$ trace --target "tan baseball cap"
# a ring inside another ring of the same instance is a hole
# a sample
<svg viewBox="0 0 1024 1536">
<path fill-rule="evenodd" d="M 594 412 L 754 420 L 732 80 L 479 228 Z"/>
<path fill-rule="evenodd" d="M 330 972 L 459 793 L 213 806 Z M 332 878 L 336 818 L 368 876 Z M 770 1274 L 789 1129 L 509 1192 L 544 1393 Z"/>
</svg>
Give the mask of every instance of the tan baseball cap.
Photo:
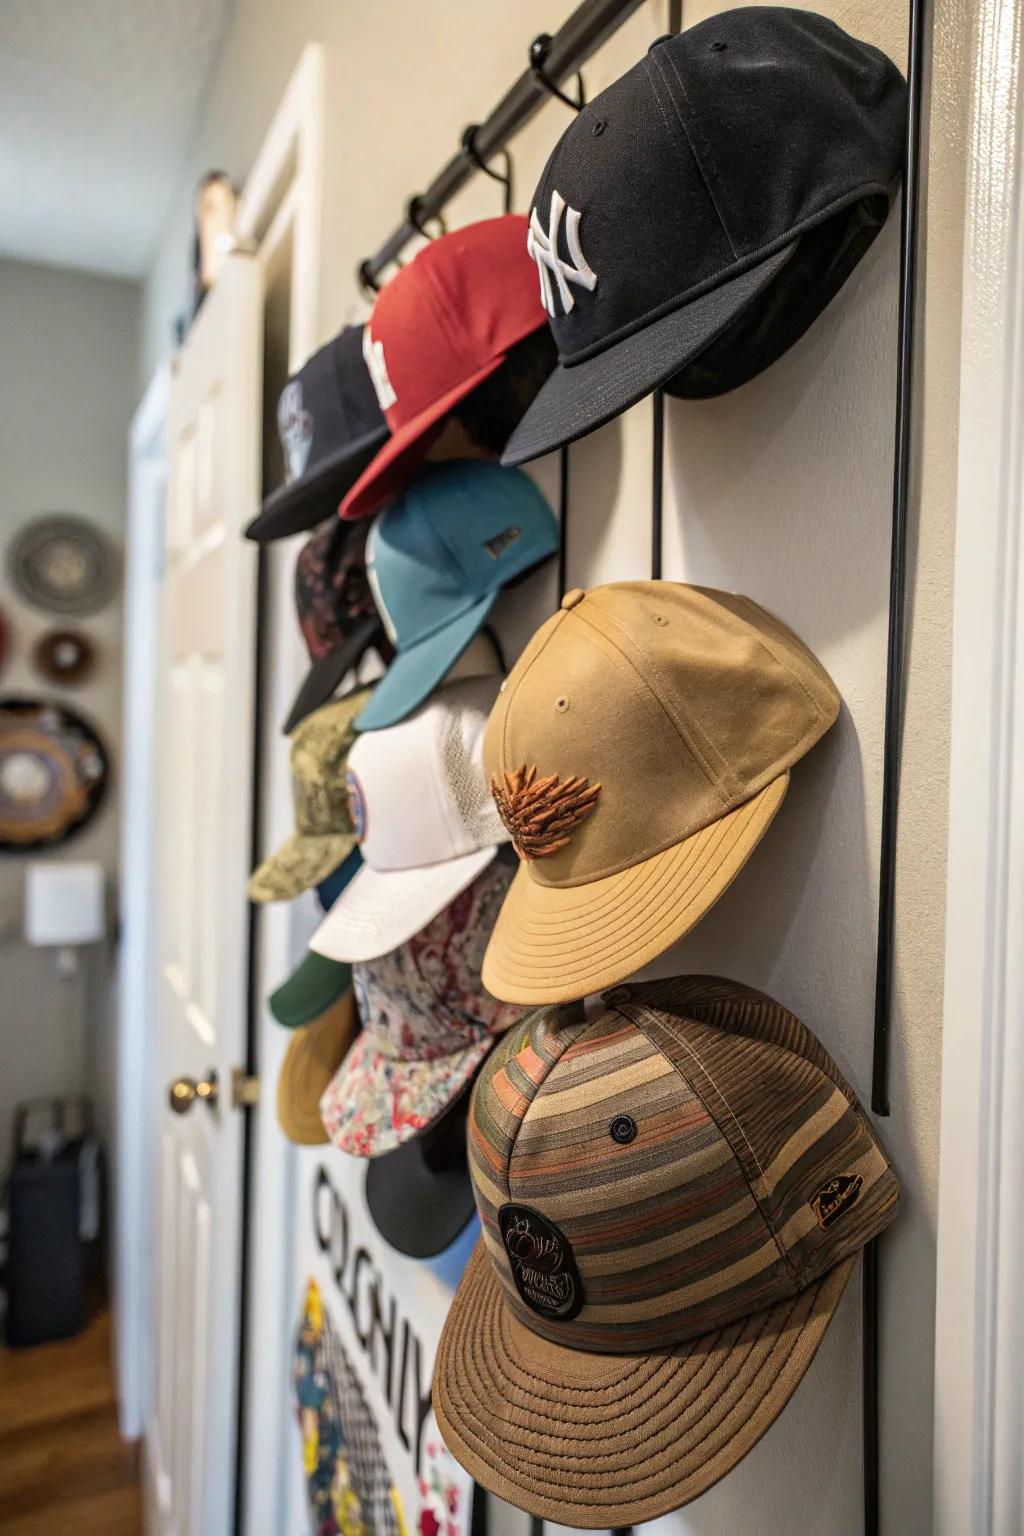
<svg viewBox="0 0 1024 1536">
<path fill-rule="evenodd" d="M 320 1117 L 319 1104 L 321 1098 L 354 1042 L 360 1027 L 354 992 L 350 988 L 311 1022 L 295 1029 L 282 1062 L 278 1079 L 277 1110 L 280 1127 L 289 1140 L 301 1145 L 325 1144 L 329 1139 Z"/>
<path fill-rule="evenodd" d="M 734 879 L 769 826 L 787 790 L 790 768 L 835 723 L 840 703 L 834 684 L 809 650 L 779 621 L 746 597 L 679 583 L 642 580 L 568 592 L 559 611 L 540 628 L 502 686 L 484 737 L 484 764 L 498 808 L 522 861 L 484 957 L 483 980 L 497 998 L 527 1005 L 565 1001 L 594 993 L 629 977 L 690 931 Z"/>
<path fill-rule="evenodd" d="M 346 781 L 346 760 L 356 740 L 355 720 L 372 696 L 372 689 L 359 689 L 308 714 L 291 734 L 291 763 L 295 832 L 253 872 L 248 885 L 249 899 L 257 903 L 291 899 L 312 888 L 336 870 L 355 849 L 358 839 L 350 814 Z"/>
<path fill-rule="evenodd" d="M 579 1528 L 612 1528 L 650 1521 L 693 1500 L 732 1469 L 771 1426 L 800 1382 L 834 1314 L 860 1251 L 896 1214 L 900 1185 L 854 1093 L 818 1040 L 796 1017 L 765 994 L 720 978 L 684 977 L 614 989 L 591 1022 L 579 1003 L 538 1010 L 510 1031 L 481 1071 L 471 1102 L 468 1129 L 469 1165 L 483 1234 L 454 1298 L 439 1345 L 433 1392 L 436 1419 L 448 1449 L 483 1487 L 535 1516 Z"/>
</svg>

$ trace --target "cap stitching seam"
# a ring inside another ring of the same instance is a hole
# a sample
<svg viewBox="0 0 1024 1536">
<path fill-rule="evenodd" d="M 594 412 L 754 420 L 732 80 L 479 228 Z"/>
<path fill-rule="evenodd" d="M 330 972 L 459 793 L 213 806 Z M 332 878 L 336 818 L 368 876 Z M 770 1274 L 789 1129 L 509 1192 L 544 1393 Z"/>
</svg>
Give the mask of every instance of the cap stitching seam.
<svg viewBox="0 0 1024 1536">
<path fill-rule="evenodd" d="M 711 787 L 718 795 L 726 809 L 735 809 L 731 795 L 726 793 L 719 779 L 725 779 L 739 789 L 725 760 L 710 741 L 706 739 L 698 724 L 689 720 L 684 728 L 670 712 L 629 655 L 617 644 L 601 631 L 600 627 L 580 613 L 579 618 L 595 632 L 611 643 L 662 713 L 670 722 L 698 762 Z M 602 611 L 602 615 L 611 626 L 632 643 L 628 630 L 613 616 Z M 717 778 L 708 758 L 713 753 L 720 758 L 721 766 Z M 703 747 L 691 738 L 695 734 L 700 737 Z"/>
<path fill-rule="evenodd" d="M 652 59 L 649 55 L 644 62 L 651 86 L 654 99 L 666 128 L 671 146 L 682 167 L 688 167 L 687 157 L 681 153 L 676 135 L 672 131 L 672 126 L 661 97 L 660 87 L 662 83 L 659 78 L 660 71 L 657 70 Z M 684 125 L 683 129 L 690 152 L 690 157 L 697 165 L 699 170 L 701 170 Z"/>
<path fill-rule="evenodd" d="M 575 1029 L 575 1033 L 567 1042 L 558 1056 L 549 1066 L 541 1082 L 535 1085 L 533 1094 L 519 1121 L 518 1128 L 510 1140 L 505 1172 L 505 1186 L 508 1191 L 509 1201 L 514 1201 L 511 1186 L 511 1164 L 521 1132 L 525 1124 L 530 1108 L 534 1105 L 542 1087 L 564 1057 L 565 1053 L 590 1026 L 589 1022 L 585 1018 L 569 1026 L 569 1030 Z M 556 1004 L 552 1011 L 557 1015 L 576 1005 L 571 1004 Z M 534 1050 L 533 1039 L 533 1030 L 530 1029 L 528 1039 L 529 1044 Z M 547 1021 L 550 1029 L 550 1015 L 546 1009 L 540 1010 L 548 1016 Z"/>
<path fill-rule="evenodd" d="M 537 651 L 530 659 L 524 668 L 521 675 L 508 691 L 501 731 L 501 761 L 500 766 L 503 772 L 510 756 L 509 749 L 510 717 L 513 702 L 516 698 L 526 679 L 568 617 L 568 610 L 560 609 L 553 616 L 557 621 Z M 503 697 L 499 688 L 499 700 Z"/>
<path fill-rule="evenodd" d="M 783 668 L 807 699 L 816 714 L 824 717 L 827 713 L 783 652 L 781 647 L 776 648 L 771 639 L 758 629 L 751 625 L 752 632 L 759 645 L 768 652 L 777 665 Z M 758 607 L 741 594 L 736 594 L 736 598 L 747 607 Z"/>
<path fill-rule="evenodd" d="M 708 143 L 673 58 L 668 54 L 667 61 L 675 76 L 684 100 L 690 114 L 690 123 L 686 121 L 668 86 L 659 53 L 655 52 L 653 56 L 666 87 L 672 108 L 689 145 L 693 158 L 715 210 L 724 234 L 735 258 L 740 256 L 719 202 L 719 194 L 724 188 Z M 700 140 L 700 155 L 695 140 Z M 708 163 L 706 168 L 702 156 L 706 156 Z M 712 188 L 712 176 L 716 187 Z"/>
<path fill-rule="evenodd" d="M 668 1018 L 652 1009 L 646 1009 L 643 1004 L 633 1004 L 636 1013 L 655 1013 L 655 1026 L 661 1028 L 693 1058 L 728 1112 L 736 1129 L 746 1145 L 762 1179 L 764 1179 L 764 1171 L 735 1113 L 697 1052 L 676 1030 Z M 755 1205 L 792 1281 L 797 1284 L 797 1272 L 781 1242 L 773 1224 L 769 1217 L 727 1135 L 706 1099 L 694 1083 L 685 1077 L 678 1065 L 673 1062 L 673 1067 L 698 1096 L 731 1149 Z M 633 1022 L 643 1027 L 645 1020 L 636 1017 Z M 616 1005 L 616 1012 L 626 1005 Z"/>
</svg>

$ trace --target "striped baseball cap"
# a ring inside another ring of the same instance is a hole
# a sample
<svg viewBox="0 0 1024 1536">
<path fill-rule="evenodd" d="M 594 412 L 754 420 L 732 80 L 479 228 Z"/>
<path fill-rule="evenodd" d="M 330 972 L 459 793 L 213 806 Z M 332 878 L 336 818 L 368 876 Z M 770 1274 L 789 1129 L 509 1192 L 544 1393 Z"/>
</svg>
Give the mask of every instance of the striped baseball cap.
<svg viewBox="0 0 1024 1536">
<path fill-rule="evenodd" d="M 456 1294 L 440 1344 L 434 1384 L 434 1412 L 449 1448 L 479 1484 L 536 1516 L 583 1528 L 608 1528 L 655 1519 L 691 1501 L 733 1468 L 772 1424 L 801 1380 L 838 1305 L 860 1249 L 892 1220 L 899 1184 L 853 1092 L 819 1042 L 792 1014 L 760 992 L 717 978 L 687 977 L 621 987 L 606 996 L 600 1016 L 588 1022 L 579 1003 L 539 1010 L 511 1030 L 481 1072 L 469 1113 L 469 1160 L 483 1236 Z"/>
</svg>

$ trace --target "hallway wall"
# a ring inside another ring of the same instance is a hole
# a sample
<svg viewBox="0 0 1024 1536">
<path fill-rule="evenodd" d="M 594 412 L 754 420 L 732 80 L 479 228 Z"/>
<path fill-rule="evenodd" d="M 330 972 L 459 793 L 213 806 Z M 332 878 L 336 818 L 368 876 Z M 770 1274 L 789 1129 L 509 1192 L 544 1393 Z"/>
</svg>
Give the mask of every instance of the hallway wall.
<svg viewBox="0 0 1024 1536">
<path fill-rule="evenodd" d="M 140 288 L 134 283 L 0 259 L 0 602 L 10 625 L 7 657 L 0 668 L 0 695 L 36 695 L 65 702 L 95 725 L 111 753 L 111 773 L 106 802 L 83 832 L 44 857 L 99 860 L 108 875 L 108 913 L 114 914 L 119 831 L 117 806 L 121 681 L 121 595 L 100 613 L 73 621 L 97 643 L 97 662 L 93 676 L 77 688 L 58 689 L 41 678 L 31 665 L 30 652 L 37 637 L 62 621 L 23 603 L 8 581 L 3 555 L 17 529 L 39 512 L 75 511 L 96 523 L 120 546 L 125 520 L 127 433 L 134 402 Z M 86 1090 L 95 1096 L 101 1132 L 107 1144 L 112 1121 L 114 994 L 113 942 L 86 952 L 78 979 L 59 980 L 53 950 L 29 948 L 22 939 L 25 858 L 8 854 L 0 858 L 0 972 L 4 981 L 0 1011 L 0 1169 L 7 1164 L 13 1105 L 26 1097 Z"/>
</svg>

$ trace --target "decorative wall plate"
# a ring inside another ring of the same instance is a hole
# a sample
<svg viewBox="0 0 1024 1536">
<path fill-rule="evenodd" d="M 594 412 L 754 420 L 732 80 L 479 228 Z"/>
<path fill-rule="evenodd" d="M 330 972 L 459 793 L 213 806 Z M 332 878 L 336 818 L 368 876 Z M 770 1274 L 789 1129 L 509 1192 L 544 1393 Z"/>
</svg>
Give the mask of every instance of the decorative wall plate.
<svg viewBox="0 0 1024 1536">
<path fill-rule="evenodd" d="M 34 645 L 32 656 L 35 667 L 50 682 L 64 686 L 74 686 L 83 683 L 91 674 L 95 666 L 96 651 L 93 641 L 84 633 L 73 630 L 52 630 L 41 636 Z"/>
<path fill-rule="evenodd" d="M 93 729 L 71 710 L 36 698 L 0 698 L 0 852 L 20 852 L 60 844 L 90 821 L 102 801 L 108 777 L 108 754 Z"/>
<path fill-rule="evenodd" d="M 119 562 L 115 547 L 102 531 L 85 518 L 63 513 L 47 515 L 34 519 L 15 536 L 8 555 L 8 568 L 11 581 L 25 601 L 45 611 L 68 615 L 83 615 L 97 612 L 110 601 L 117 587 Z"/>
</svg>

